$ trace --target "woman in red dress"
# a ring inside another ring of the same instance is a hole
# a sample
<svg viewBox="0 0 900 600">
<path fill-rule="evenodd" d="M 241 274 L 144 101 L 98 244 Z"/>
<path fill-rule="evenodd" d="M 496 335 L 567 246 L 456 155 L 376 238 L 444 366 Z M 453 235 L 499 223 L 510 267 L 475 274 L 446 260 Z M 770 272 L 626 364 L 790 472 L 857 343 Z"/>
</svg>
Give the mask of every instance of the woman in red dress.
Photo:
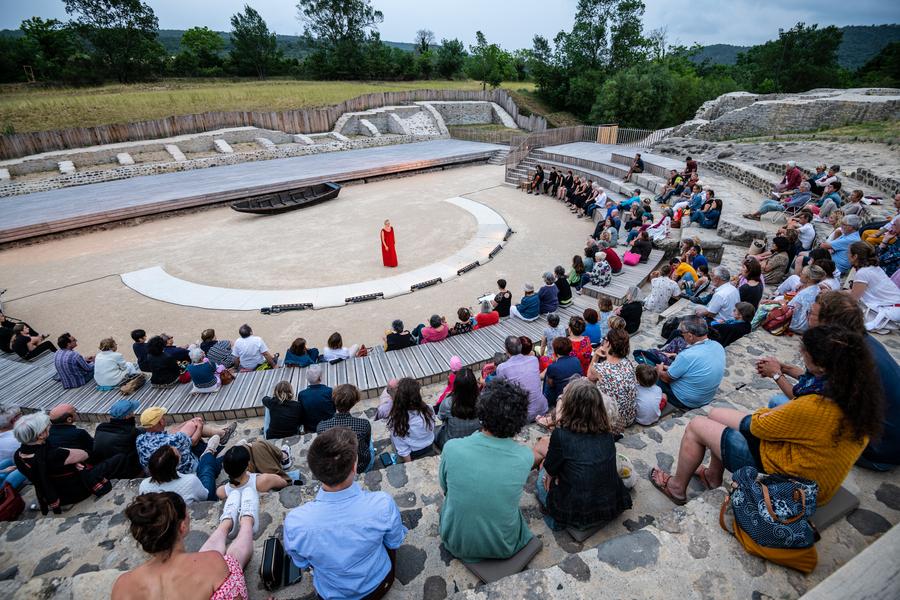
<svg viewBox="0 0 900 600">
<path fill-rule="evenodd" d="M 394 231 L 389 220 L 385 220 L 383 228 L 380 233 L 382 256 L 384 267 L 397 267 L 398 263 L 395 245 Z"/>
</svg>

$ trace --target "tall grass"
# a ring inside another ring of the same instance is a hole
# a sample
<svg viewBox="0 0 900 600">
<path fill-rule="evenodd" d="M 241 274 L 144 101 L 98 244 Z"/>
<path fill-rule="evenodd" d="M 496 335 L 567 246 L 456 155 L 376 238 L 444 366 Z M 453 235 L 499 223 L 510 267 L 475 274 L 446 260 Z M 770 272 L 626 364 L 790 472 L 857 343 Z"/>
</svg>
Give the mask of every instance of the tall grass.
<svg viewBox="0 0 900 600">
<path fill-rule="evenodd" d="M 245 110 L 250 111 L 271 111 L 326 106 L 368 93 L 428 89 L 451 89 L 474 90 L 481 89 L 480 82 L 471 81 L 353 82 L 278 80 L 256 81 L 208 80 L 167 80 L 162 82 L 128 85 L 111 85 L 89 88 L 33 88 L 23 85 L 0 86 L 0 124 L 20 132 L 131 122 L 168 116 L 213 111 Z M 507 89 L 533 90 L 532 83 L 511 82 L 502 84 Z"/>
</svg>

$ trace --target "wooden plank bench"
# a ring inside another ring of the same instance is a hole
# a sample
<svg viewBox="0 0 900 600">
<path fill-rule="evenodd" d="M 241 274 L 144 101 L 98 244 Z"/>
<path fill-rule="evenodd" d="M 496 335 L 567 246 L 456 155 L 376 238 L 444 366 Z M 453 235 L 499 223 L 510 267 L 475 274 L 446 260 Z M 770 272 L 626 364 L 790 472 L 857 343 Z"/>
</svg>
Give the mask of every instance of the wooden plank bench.
<svg viewBox="0 0 900 600">
<path fill-rule="evenodd" d="M 664 251 L 656 249 L 651 252 L 648 262 L 632 266 L 623 265 L 621 274 L 612 276 L 612 281 L 608 286 L 602 287 L 589 284 L 583 287 L 583 293 L 596 298 L 607 297 L 611 299 L 614 305 L 621 305 L 630 286 L 640 286 L 647 281 L 651 272 L 659 267 L 664 258 Z"/>
</svg>

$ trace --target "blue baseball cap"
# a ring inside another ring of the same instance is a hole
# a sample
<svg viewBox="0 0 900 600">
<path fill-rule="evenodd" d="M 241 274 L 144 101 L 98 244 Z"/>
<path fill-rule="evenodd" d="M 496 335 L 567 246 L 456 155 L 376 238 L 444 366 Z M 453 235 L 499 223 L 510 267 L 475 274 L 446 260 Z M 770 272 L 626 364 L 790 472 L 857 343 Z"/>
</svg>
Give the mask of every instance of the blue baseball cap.
<svg viewBox="0 0 900 600">
<path fill-rule="evenodd" d="M 136 400 L 121 399 L 114 403 L 109 410 L 109 414 L 111 417 L 121 419 L 135 413 L 140 404 L 140 402 Z"/>
</svg>

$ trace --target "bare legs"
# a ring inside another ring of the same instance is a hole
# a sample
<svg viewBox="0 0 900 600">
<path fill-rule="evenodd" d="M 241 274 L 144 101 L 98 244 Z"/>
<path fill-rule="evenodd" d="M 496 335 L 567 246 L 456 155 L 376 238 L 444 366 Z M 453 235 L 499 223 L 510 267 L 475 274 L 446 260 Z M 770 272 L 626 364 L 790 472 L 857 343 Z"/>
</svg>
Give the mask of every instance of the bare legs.
<svg viewBox="0 0 900 600">
<path fill-rule="evenodd" d="M 204 544 L 199 551 L 216 551 L 223 555 L 227 554 L 233 556 L 244 569 L 252 557 L 253 547 L 253 519 L 250 515 L 240 516 L 240 528 L 236 537 L 226 551 L 227 536 L 232 527 L 232 521 L 229 517 L 221 521 L 216 529 Z"/>
</svg>

